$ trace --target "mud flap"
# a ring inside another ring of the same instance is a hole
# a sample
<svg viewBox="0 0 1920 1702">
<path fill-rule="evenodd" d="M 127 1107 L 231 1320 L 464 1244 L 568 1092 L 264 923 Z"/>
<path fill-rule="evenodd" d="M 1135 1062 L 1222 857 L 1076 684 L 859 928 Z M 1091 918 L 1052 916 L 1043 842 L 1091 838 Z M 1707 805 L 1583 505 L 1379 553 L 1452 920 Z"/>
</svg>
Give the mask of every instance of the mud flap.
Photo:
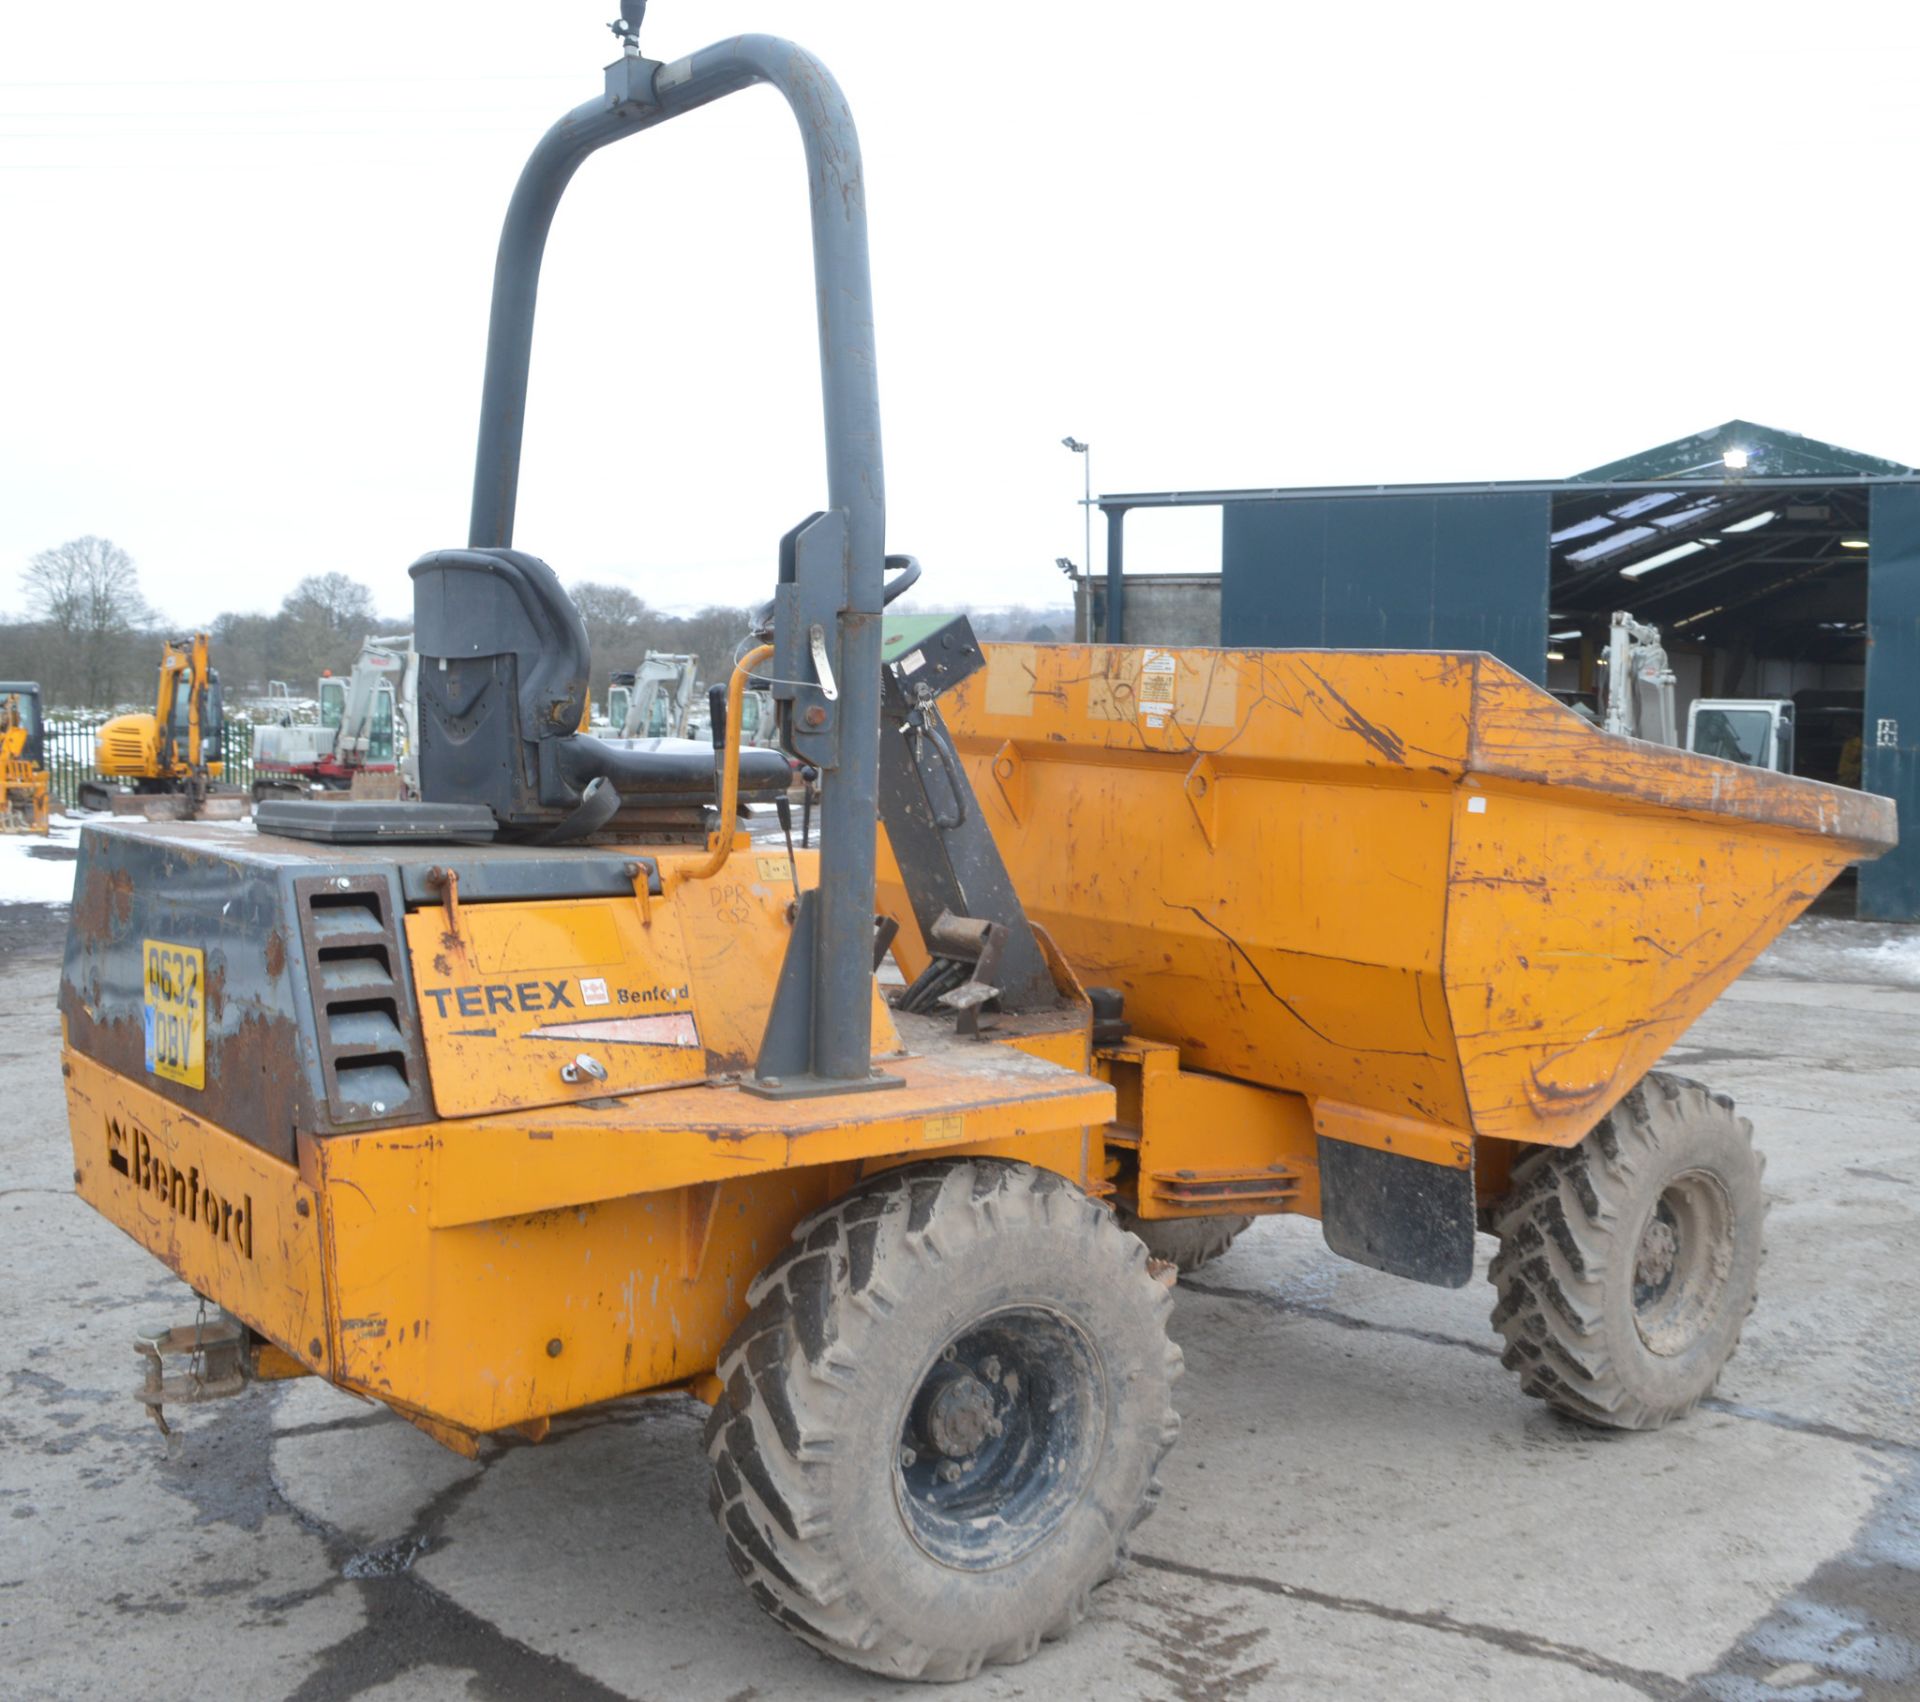
<svg viewBox="0 0 1920 1702">
<path fill-rule="evenodd" d="M 1333 1251 L 1360 1264 L 1435 1286 L 1461 1287 L 1469 1281 L 1473 1268 L 1476 1203 L 1472 1169 L 1433 1163 L 1323 1136 L 1318 1140 L 1324 1239 Z"/>
</svg>

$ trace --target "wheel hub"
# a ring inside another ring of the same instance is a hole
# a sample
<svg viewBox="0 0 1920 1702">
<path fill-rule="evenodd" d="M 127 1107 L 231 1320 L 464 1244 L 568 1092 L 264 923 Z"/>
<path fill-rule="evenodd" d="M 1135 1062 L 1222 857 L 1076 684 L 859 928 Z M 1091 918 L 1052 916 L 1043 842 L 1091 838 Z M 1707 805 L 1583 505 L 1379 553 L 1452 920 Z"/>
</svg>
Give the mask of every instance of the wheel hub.
<svg viewBox="0 0 1920 1702">
<path fill-rule="evenodd" d="M 1009 1564 L 1048 1538 L 1069 1516 L 1093 1475 L 1107 1421 L 1108 1387 L 1099 1354 L 1080 1327 L 1045 1306 L 1022 1304 L 984 1316 L 945 1346 L 925 1373 L 903 1416 L 895 1469 L 896 1500 L 912 1538 L 931 1558 L 959 1570 L 987 1570 Z"/>
<path fill-rule="evenodd" d="M 1732 1249 L 1732 1206 L 1723 1183 L 1707 1171 L 1696 1170 L 1672 1178 L 1663 1189 L 1637 1241 L 1632 1272 L 1632 1302 L 1636 1327 L 1645 1348 L 1662 1357 L 1683 1356 L 1714 1326 L 1723 1304 Z"/>
<path fill-rule="evenodd" d="M 929 1447 L 946 1458 L 964 1460 L 974 1455 L 992 1432 L 998 1429 L 993 1394 L 970 1370 L 960 1370 L 947 1377 L 928 1402 L 922 1433 Z"/>
<path fill-rule="evenodd" d="M 1666 1283 L 1674 1269 L 1679 1249 L 1678 1236 L 1672 1224 L 1656 1216 L 1649 1224 L 1641 1240 L 1635 1267 L 1635 1284 L 1651 1289 L 1657 1289 Z"/>
</svg>

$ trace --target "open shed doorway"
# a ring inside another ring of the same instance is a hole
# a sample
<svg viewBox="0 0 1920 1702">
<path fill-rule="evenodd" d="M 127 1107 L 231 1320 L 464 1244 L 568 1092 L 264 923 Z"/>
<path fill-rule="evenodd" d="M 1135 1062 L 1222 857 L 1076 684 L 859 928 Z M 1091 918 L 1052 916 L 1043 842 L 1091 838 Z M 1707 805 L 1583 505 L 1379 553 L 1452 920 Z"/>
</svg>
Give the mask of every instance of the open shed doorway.
<svg viewBox="0 0 1920 1702">
<path fill-rule="evenodd" d="M 1564 699 L 1598 711 L 1604 679 L 1609 622 L 1616 609 L 1659 628 L 1676 678 L 1677 719 L 1683 738 L 1691 705 L 1699 699 L 1753 698 L 1789 700 L 1795 707 L 1795 773 L 1853 787 L 1861 786 L 1864 737 L 1871 493 L 1860 488 L 1796 486 L 1567 491 L 1554 497 L 1552 516 L 1548 686 Z"/>
</svg>

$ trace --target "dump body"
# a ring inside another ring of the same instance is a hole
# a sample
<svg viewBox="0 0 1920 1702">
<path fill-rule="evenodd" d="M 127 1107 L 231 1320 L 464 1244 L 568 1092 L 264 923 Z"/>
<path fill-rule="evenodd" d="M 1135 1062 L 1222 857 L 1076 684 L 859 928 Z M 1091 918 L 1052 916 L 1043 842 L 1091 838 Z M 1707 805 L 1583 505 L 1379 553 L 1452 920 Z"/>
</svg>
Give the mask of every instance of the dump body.
<svg viewBox="0 0 1920 1702">
<path fill-rule="evenodd" d="M 1477 1136 L 1565 1145 L 1579 1140 L 1848 861 L 1880 854 L 1896 837 L 1890 800 L 1603 734 L 1498 661 L 1483 655 L 1001 645 L 941 706 L 1022 899 L 1085 984 L 1120 988 L 1134 1032 L 1177 1046 L 1181 1066 L 1299 1093 L 1338 1118 L 1341 1107 Z"/>
</svg>

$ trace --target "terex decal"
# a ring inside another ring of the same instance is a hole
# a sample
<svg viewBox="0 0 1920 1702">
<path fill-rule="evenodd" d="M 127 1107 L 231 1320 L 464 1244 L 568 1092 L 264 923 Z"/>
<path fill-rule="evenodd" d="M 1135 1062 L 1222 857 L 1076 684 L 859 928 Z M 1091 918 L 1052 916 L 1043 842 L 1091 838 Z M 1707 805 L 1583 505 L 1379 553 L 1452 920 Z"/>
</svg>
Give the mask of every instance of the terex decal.
<svg viewBox="0 0 1920 1702">
<path fill-rule="evenodd" d="M 154 1198 L 187 1223 L 203 1226 L 209 1237 L 238 1249 L 250 1261 L 253 1257 L 253 1208 L 250 1194 L 243 1193 L 238 1203 L 220 1193 L 195 1165 L 182 1169 L 154 1150 L 149 1134 L 130 1120 L 115 1118 L 108 1119 L 106 1135 L 108 1168 Z"/>
<path fill-rule="evenodd" d="M 553 980 L 543 979 L 422 989 L 424 997 L 433 1000 L 438 1016 L 444 1020 L 455 1015 L 471 1018 L 497 1014 L 528 1014 L 580 1009 L 581 1004 L 605 1005 L 609 1000 L 605 980 L 582 981 L 579 985 L 582 996 L 576 999 L 574 984 L 567 979 Z M 617 1004 L 672 1005 L 685 1001 L 691 988 L 654 986 L 642 989 L 619 988 L 612 995 Z"/>
</svg>

